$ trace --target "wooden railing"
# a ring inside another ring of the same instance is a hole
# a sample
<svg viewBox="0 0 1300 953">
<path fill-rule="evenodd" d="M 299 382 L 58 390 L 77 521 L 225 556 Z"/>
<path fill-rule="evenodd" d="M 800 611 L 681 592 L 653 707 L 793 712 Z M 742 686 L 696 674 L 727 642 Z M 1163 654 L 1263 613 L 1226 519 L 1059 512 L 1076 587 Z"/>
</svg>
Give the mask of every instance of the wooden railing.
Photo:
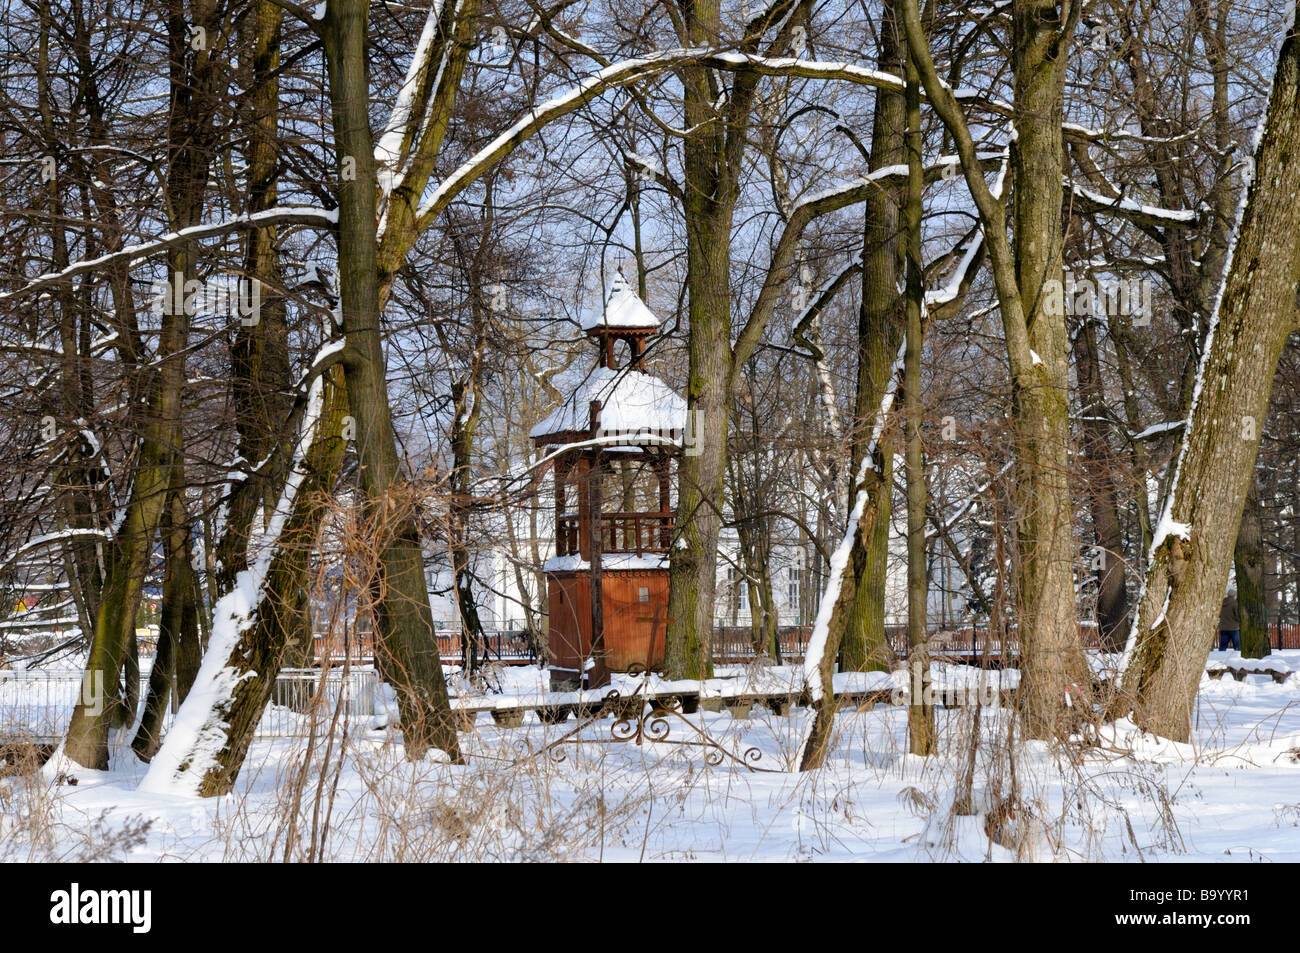
<svg viewBox="0 0 1300 953">
<path fill-rule="evenodd" d="M 667 552 L 671 544 L 673 521 L 673 514 L 636 512 L 617 512 L 601 514 L 601 547 L 603 553 L 637 554 Z M 558 518 L 556 535 L 557 555 L 564 556 L 577 554 L 583 549 L 579 516 L 567 515 Z"/>
<path fill-rule="evenodd" d="M 601 520 L 602 538 L 602 551 L 610 553 L 633 553 L 637 554 L 666 552 L 670 548 L 673 523 L 673 514 L 626 512 L 602 514 Z"/>
<path fill-rule="evenodd" d="M 752 638 L 752 629 L 747 626 L 714 626 L 712 648 L 714 661 L 722 663 L 750 661 L 756 656 Z M 803 660 L 812 626 L 783 626 L 778 629 L 781 657 L 784 662 L 794 663 Z"/>
<path fill-rule="evenodd" d="M 1269 624 L 1269 645 L 1277 649 L 1300 649 L 1300 624 L 1290 623 L 1274 623 Z"/>
<path fill-rule="evenodd" d="M 538 647 L 526 632 L 515 630 L 486 630 L 475 652 L 480 660 L 497 660 L 510 663 L 528 662 L 537 659 Z M 341 636 L 332 638 L 326 635 L 315 635 L 315 663 L 320 664 L 327 656 L 334 665 L 341 664 L 350 654 L 352 662 L 369 663 L 374 661 L 376 644 L 373 633 L 351 634 L 346 642 Z M 435 635 L 441 661 L 445 664 L 460 664 L 462 657 L 461 632 L 454 630 L 439 630 Z"/>
</svg>

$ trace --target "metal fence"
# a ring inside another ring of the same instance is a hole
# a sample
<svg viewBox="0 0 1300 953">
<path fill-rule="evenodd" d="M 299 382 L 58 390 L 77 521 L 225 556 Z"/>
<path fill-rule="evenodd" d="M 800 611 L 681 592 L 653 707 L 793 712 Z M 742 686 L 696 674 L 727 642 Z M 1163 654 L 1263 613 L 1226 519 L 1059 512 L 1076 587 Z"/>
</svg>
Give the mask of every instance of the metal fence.
<svg viewBox="0 0 1300 953">
<path fill-rule="evenodd" d="M 518 630 L 485 630 L 478 644 L 476 654 L 480 660 L 497 661 L 509 664 L 522 664 L 537 661 L 537 646 L 527 632 Z M 373 633 L 357 633 L 346 636 L 319 634 L 314 636 L 314 657 L 317 662 L 328 659 L 337 665 L 350 657 L 352 661 L 367 664 L 374 661 L 376 645 Z M 462 638 L 458 630 L 438 630 L 435 635 L 441 661 L 445 664 L 458 665 L 462 663 Z"/>
<path fill-rule="evenodd" d="M 712 647 L 714 662 L 743 662 L 754 659 L 757 653 L 754 646 L 753 631 L 750 626 L 714 626 Z M 812 626 L 786 626 L 778 628 L 778 634 L 782 661 L 793 662 L 802 660 L 812 630 Z"/>
<path fill-rule="evenodd" d="M 255 731 L 254 739 L 305 737 L 313 724 L 327 728 L 337 708 L 341 716 L 357 722 L 368 721 L 375 714 L 378 682 L 374 669 L 285 669 L 277 676 L 270 700 Z M 85 682 L 82 672 L 67 670 L 29 670 L 21 671 L 0 671 L 0 743 L 10 740 L 59 741 L 63 736 L 74 708 L 82 697 L 92 706 L 102 694 L 93 683 Z M 148 689 L 147 674 L 140 679 L 141 708 Z M 170 727 L 175 714 L 174 705 L 164 715 L 164 730 Z"/>
<path fill-rule="evenodd" d="M 1275 622 L 1269 625 L 1269 641 L 1271 646 L 1276 649 L 1300 649 L 1300 624 Z"/>
</svg>

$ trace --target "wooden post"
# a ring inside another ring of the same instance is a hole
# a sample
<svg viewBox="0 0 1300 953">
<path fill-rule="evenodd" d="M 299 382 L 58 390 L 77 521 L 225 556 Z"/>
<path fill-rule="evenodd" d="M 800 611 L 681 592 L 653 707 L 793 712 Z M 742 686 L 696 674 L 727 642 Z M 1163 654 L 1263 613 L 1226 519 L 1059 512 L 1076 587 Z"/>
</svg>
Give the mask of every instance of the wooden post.
<svg viewBox="0 0 1300 953">
<path fill-rule="evenodd" d="M 591 537 L 592 516 L 590 506 L 590 458 L 584 453 L 578 461 L 578 517 L 579 523 L 578 542 L 579 556 L 585 561 L 591 562 Z"/>
<path fill-rule="evenodd" d="M 591 653 L 595 664 L 590 674 L 588 687 L 597 688 L 609 684 L 609 674 L 605 664 L 603 621 L 603 591 L 601 569 L 603 544 L 602 533 L 602 481 L 601 452 L 598 448 L 589 451 L 590 459 L 587 475 L 588 521 L 589 533 L 588 537 L 591 623 Z M 592 435 L 597 434 L 601 405 L 599 401 L 592 401 L 589 409 Z"/>
<path fill-rule="evenodd" d="M 564 556 L 570 554 L 567 544 L 566 533 L 563 527 L 563 516 L 565 509 L 565 473 L 566 455 L 556 460 L 554 471 L 555 517 L 557 556 Z"/>
<path fill-rule="evenodd" d="M 590 552 L 591 652 L 595 665 L 590 674 L 589 687 L 596 688 L 608 684 L 609 678 L 605 663 L 603 623 L 602 546 L 602 528 L 601 455 L 599 450 L 594 450 L 588 473 L 588 499 L 590 535 L 588 547 Z"/>
<path fill-rule="evenodd" d="M 669 471 L 670 465 L 670 457 L 666 454 L 662 454 L 657 464 L 659 484 L 660 519 L 660 535 L 659 546 L 666 551 L 670 547 L 671 533 L 667 525 L 666 517 L 671 516 Z"/>
</svg>

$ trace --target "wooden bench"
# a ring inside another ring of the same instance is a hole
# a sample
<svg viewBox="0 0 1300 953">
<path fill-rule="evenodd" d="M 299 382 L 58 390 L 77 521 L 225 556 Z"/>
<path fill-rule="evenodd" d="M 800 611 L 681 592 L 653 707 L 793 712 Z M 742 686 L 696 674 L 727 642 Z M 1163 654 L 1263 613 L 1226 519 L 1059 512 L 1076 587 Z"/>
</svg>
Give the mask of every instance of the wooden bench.
<svg viewBox="0 0 1300 953">
<path fill-rule="evenodd" d="M 1241 682 L 1249 675 L 1270 675 L 1275 683 L 1285 683 L 1294 672 L 1288 670 L 1284 671 L 1269 667 L 1263 667 L 1218 664 L 1207 667 L 1206 674 L 1212 679 L 1217 680 L 1222 678 L 1224 674 L 1231 674 L 1236 681 Z"/>
</svg>

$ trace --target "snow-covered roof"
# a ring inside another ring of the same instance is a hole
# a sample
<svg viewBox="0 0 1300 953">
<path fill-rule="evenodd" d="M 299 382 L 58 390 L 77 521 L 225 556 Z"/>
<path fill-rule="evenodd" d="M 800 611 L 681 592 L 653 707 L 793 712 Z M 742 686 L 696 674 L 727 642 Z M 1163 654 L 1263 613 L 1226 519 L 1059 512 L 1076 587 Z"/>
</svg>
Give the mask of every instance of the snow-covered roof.
<svg viewBox="0 0 1300 953">
<path fill-rule="evenodd" d="M 530 430 L 530 436 L 536 438 L 567 432 L 588 432 L 590 425 L 590 401 L 599 400 L 602 407 L 595 436 L 632 435 L 642 434 L 670 439 L 679 444 L 686 421 L 686 401 L 658 378 L 630 369 L 617 370 L 598 365 L 572 394 L 542 422 Z"/>
<path fill-rule="evenodd" d="M 603 312 L 600 316 L 584 319 L 582 326 L 584 331 L 592 331 L 604 329 L 635 331 L 650 331 L 658 328 L 661 322 L 647 307 L 628 283 L 620 271 L 614 277 Z"/>
</svg>

